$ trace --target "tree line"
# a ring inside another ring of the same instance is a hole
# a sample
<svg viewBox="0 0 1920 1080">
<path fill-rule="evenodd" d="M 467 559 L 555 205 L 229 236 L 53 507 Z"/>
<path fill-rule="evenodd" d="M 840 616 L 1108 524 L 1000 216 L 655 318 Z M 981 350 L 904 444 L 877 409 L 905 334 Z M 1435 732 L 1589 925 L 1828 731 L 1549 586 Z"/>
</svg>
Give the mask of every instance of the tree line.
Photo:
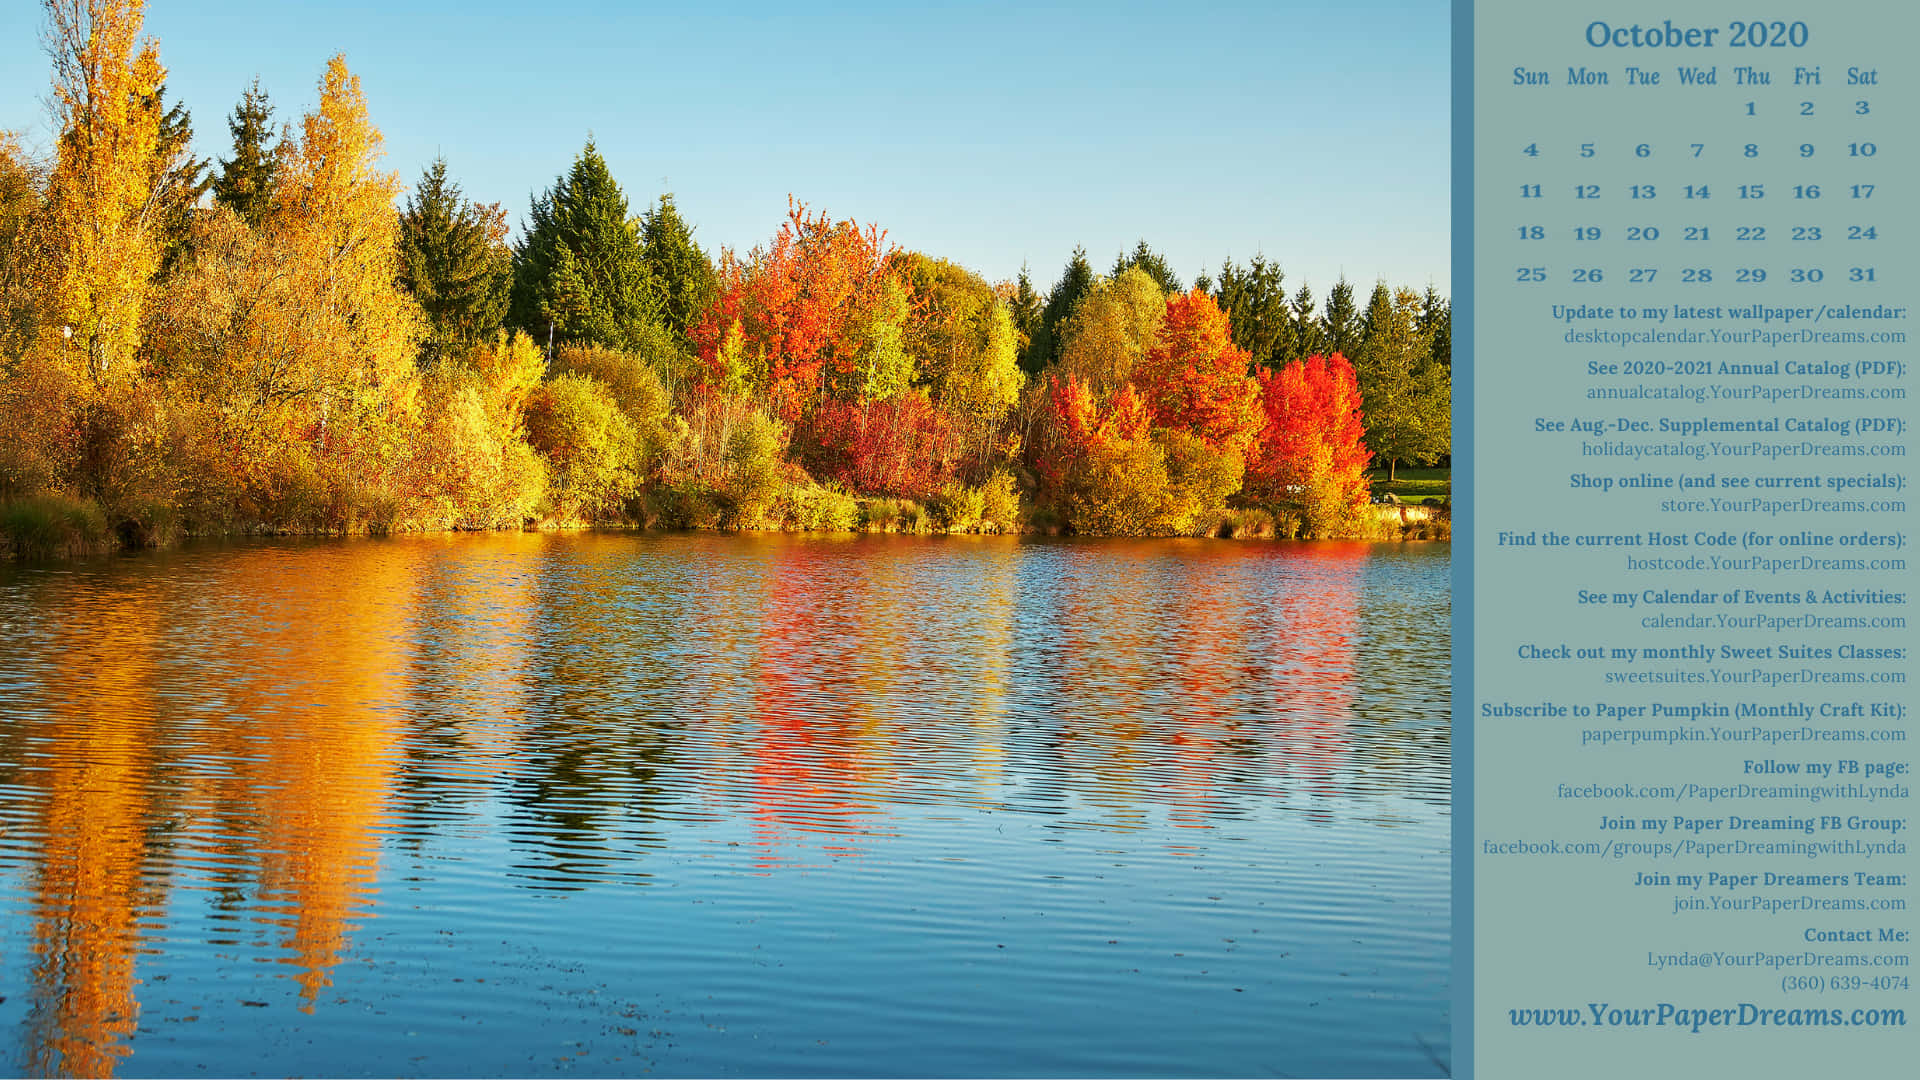
<svg viewBox="0 0 1920 1080">
<path fill-rule="evenodd" d="M 1044 294 L 1028 278 L 995 284 L 944 258 L 897 248 L 876 225 L 836 219 L 792 199 L 774 236 L 750 251 L 705 252 L 669 194 L 635 212 L 592 141 L 533 203 L 515 239 L 502 206 L 469 200 L 438 159 L 403 196 L 356 78 L 338 55 L 327 64 L 313 109 L 275 131 L 273 104 L 256 80 L 228 118 L 231 151 L 215 163 L 193 157 L 190 114 L 167 100 L 157 46 L 139 39 L 139 0 L 46 0 L 56 146 L 42 159 L 0 132 L 0 424 L 0 501 L 149 540 L 173 531 L 328 531 L 519 527 L 531 522 L 698 526 L 1181 533 L 1276 522 L 1283 534 L 1334 535 L 1354 531 L 1372 461 L 1428 463 L 1449 452 L 1450 312 L 1441 296 L 1377 285 L 1364 309 L 1343 279 L 1319 309 L 1307 286 L 1287 295 L 1280 266 L 1259 255 L 1186 285 L 1144 241 L 1099 275 L 1079 249 Z"/>
</svg>

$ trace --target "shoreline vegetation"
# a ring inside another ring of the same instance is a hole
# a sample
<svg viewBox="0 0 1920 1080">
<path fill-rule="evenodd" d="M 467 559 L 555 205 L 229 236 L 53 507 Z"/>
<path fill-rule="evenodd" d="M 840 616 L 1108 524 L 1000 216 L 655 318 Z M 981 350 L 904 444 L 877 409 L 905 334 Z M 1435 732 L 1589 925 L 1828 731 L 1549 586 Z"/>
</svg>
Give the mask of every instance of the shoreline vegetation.
<svg viewBox="0 0 1920 1080">
<path fill-rule="evenodd" d="M 1364 306 L 1343 278 L 1319 301 L 1304 284 L 1289 297 L 1279 265 L 1258 255 L 1185 283 L 1144 240 L 1100 274 L 1077 248 L 1050 289 L 986 279 L 950 261 L 890 244 L 878 225 L 835 219 L 793 200 L 770 241 L 749 251 L 705 252 L 667 193 L 637 215 L 591 140 L 512 231 L 504 207 L 470 202 L 438 159 L 410 191 L 380 166 L 382 138 L 342 56 L 327 63 L 314 108 L 275 134 L 272 103 L 256 81 L 229 116 L 230 157 L 194 158 L 190 114 L 165 100 L 166 73 L 135 0 L 46 3 L 56 147 L 41 157 L 0 131 L 0 558 L 59 557 L 168 544 L 186 535 L 333 534 L 586 527 L 1441 540 L 1451 534 L 1444 473 L 1400 483 L 1399 467 L 1443 463 L 1450 453 L 1450 304 L 1435 292 L 1376 285 Z M 1373 488 L 1417 492 L 1418 505 L 1376 505 Z"/>
</svg>

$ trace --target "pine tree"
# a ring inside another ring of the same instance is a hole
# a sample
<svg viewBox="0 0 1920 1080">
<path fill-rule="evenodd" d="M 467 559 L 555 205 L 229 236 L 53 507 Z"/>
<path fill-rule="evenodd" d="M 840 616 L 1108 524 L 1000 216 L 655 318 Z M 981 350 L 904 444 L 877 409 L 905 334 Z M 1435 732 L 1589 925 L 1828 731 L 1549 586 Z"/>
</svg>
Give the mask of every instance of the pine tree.
<svg viewBox="0 0 1920 1080">
<path fill-rule="evenodd" d="M 1316 301 L 1309 285 L 1303 284 L 1296 293 L 1292 302 L 1294 336 L 1292 354 L 1288 360 L 1304 358 L 1329 352 L 1322 325 L 1314 313 Z"/>
<path fill-rule="evenodd" d="M 1256 366 L 1284 363 L 1290 356 L 1295 333 L 1283 286 L 1284 276 L 1277 264 L 1268 263 L 1262 255 L 1255 255 L 1245 270 L 1230 260 L 1223 263 L 1220 274 L 1211 291 L 1219 307 L 1229 315 L 1234 343 L 1248 352 Z"/>
<path fill-rule="evenodd" d="M 1019 367 L 1026 371 L 1034 368 L 1028 359 L 1041 326 L 1042 310 L 1041 302 L 1031 283 L 1028 268 L 1023 264 L 1013 294 L 1008 301 L 1009 311 L 1015 335 L 1016 351 Z"/>
<path fill-rule="evenodd" d="M 1323 332 L 1325 343 L 1331 351 L 1351 358 L 1358 349 L 1362 335 L 1361 321 L 1355 304 L 1352 286 L 1343 276 L 1330 291 L 1323 320 Z"/>
<path fill-rule="evenodd" d="M 423 343 L 423 359 L 428 359 L 448 345 L 488 340 L 500 328 L 506 312 L 511 276 L 511 257 L 499 212 L 465 200 L 459 187 L 447 179 L 445 158 L 435 158 L 400 215 L 400 281 L 419 302 L 429 321 L 428 339 Z"/>
<path fill-rule="evenodd" d="M 629 350 L 640 345 L 646 327 L 661 319 L 665 288 L 647 261 L 637 223 L 628 218 L 628 202 L 590 139 L 570 170 L 532 204 L 529 225 L 515 253 L 510 321 L 540 341 L 555 339 Z"/>
<path fill-rule="evenodd" d="M 1449 371 L 1451 367 L 1451 314 L 1450 301 L 1440 296 L 1430 283 L 1425 294 L 1418 329 L 1430 337 L 1432 343 L 1431 356 L 1436 363 Z"/>
<path fill-rule="evenodd" d="M 693 240 L 692 229 L 680 215 L 670 193 L 661 196 L 656 206 L 642 216 L 641 233 L 645 259 L 662 288 L 661 318 L 665 326 L 683 343 L 688 329 L 718 295 L 718 281 L 712 261 Z"/>
<path fill-rule="evenodd" d="M 268 145 L 272 108 L 256 77 L 231 115 L 228 125 L 233 142 L 233 157 L 221 161 L 221 174 L 211 183 L 216 201 L 231 208 L 251 226 L 257 228 L 271 200 L 278 173 L 277 155 Z"/>
<path fill-rule="evenodd" d="M 194 157 L 191 151 L 192 133 L 191 114 L 183 104 L 177 103 L 161 113 L 156 160 L 155 190 L 158 207 L 157 231 L 162 248 L 160 267 L 163 274 L 173 269 L 188 249 L 195 212 L 201 199 L 213 183 L 209 161 Z M 154 92 L 151 108 L 157 111 L 163 110 L 165 89 L 163 85 Z"/>
<path fill-rule="evenodd" d="M 1117 277 L 1127 269 L 1138 268 L 1152 278 L 1165 294 L 1172 295 L 1184 292 L 1180 279 L 1163 257 L 1150 249 L 1145 240 L 1141 238 L 1131 255 L 1118 256 L 1109 276 Z"/>
<path fill-rule="evenodd" d="M 1039 327 L 1027 356 L 1022 358 L 1022 366 L 1029 372 L 1035 372 L 1055 362 L 1061 349 L 1063 324 L 1083 296 L 1091 287 L 1094 277 L 1084 249 L 1078 246 L 1051 291 L 1040 316 Z"/>
</svg>

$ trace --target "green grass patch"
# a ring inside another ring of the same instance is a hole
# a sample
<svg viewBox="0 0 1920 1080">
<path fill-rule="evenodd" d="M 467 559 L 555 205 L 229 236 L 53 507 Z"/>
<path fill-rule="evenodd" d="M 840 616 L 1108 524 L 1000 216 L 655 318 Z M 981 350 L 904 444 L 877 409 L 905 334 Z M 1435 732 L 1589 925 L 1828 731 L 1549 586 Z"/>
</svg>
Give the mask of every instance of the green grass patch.
<svg viewBox="0 0 1920 1080">
<path fill-rule="evenodd" d="M 1451 468 L 1419 468 L 1403 466 L 1395 470 L 1394 480 L 1388 481 L 1386 469 L 1378 469 L 1369 474 L 1371 494 L 1375 497 L 1392 493 L 1403 502 L 1429 502 L 1449 498 L 1451 493 Z"/>
</svg>

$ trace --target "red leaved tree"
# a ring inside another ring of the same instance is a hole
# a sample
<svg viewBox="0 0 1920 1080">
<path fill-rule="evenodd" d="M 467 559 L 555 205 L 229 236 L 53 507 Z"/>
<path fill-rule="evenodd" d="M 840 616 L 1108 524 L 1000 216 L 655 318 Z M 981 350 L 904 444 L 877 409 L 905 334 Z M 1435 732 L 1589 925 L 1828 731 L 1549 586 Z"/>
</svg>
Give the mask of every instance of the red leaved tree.
<svg viewBox="0 0 1920 1080">
<path fill-rule="evenodd" d="M 806 206 L 790 199 L 787 219 L 769 247 L 755 249 L 745 260 L 728 251 L 722 254 L 718 297 L 689 330 L 689 337 L 707 367 L 710 384 L 728 386 L 730 371 L 722 349 L 732 327 L 739 326 L 738 346 L 747 371 L 731 373 L 736 383 L 743 374 L 766 399 L 776 415 L 787 422 L 797 421 L 820 393 L 823 369 L 842 375 L 851 373 L 862 345 L 865 316 L 884 299 L 884 286 L 889 277 L 885 234 L 875 226 L 862 227 L 850 220 L 834 222 L 824 213 L 809 216 Z"/>
<path fill-rule="evenodd" d="M 1259 373 L 1261 404 L 1265 422 L 1248 455 L 1244 494 L 1257 501 L 1296 503 L 1308 508 L 1310 517 L 1323 519 L 1355 513 L 1366 503 L 1369 488 L 1365 473 L 1373 455 L 1365 445 L 1360 393 L 1352 366 L 1339 352 L 1330 356 L 1318 355 Z M 1309 524 L 1333 526 L 1333 520 L 1318 520 Z"/>
<path fill-rule="evenodd" d="M 1233 343 L 1228 317 L 1209 295 L 1197 288 L 1189 293 L 1169 298 L 1159 338 L 1136 366 L 1131 379 L 1144 399 L 1155 426 L 1188 431 L 1220 453 L 1242 452 L 1262 426 L 1260 389 L 1248 373 L 1250 354 Z"/>
</svg>

